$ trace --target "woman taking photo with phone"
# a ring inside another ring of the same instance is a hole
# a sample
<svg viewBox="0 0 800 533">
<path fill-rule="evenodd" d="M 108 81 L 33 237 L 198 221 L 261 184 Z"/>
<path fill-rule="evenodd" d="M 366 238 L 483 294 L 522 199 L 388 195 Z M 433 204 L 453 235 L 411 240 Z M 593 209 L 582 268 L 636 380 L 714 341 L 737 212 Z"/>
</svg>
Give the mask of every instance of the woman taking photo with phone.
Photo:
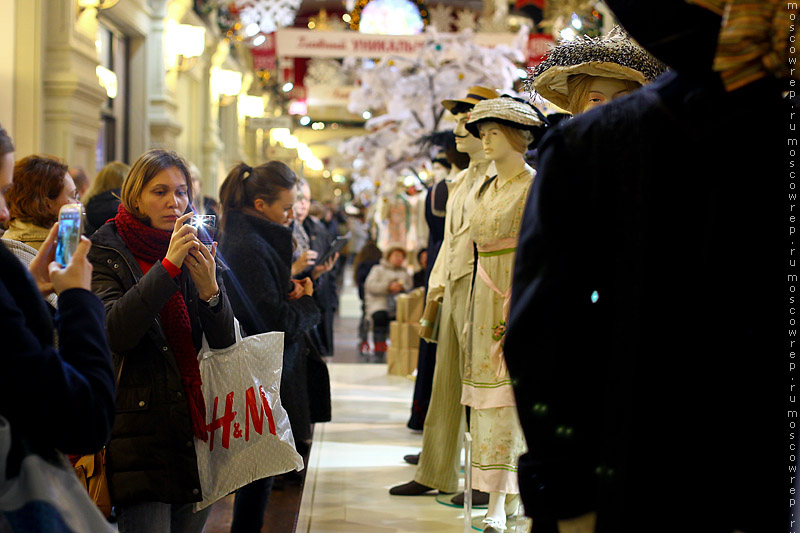
<svg viewBox="0 0 800 533">
<path fill-rule="evenodd" d="M 6 223 L 7 230 L 2 237 L 7 248 L 23 262 L 26 266 L 30 264 L 45 240 L 51 228 L 58 219 L 60 209 L 63 205 L 78 202 L 77 190 L 65 164 L 54 158 L 36 155 L 32 155 L 19 160 L 13 167 L 13 185 L 9 188 L 6 198 L 8 203 L 9 217 Z M 51 293 L 46 300 L 55 307 L 57 302 L 57 294 Z"/>
<path fill-rule="evenodd" d="M 193 438 L 207 441 L 205 406 L 197 357 L 204 334 L 211 348 L 224 348 L 234 343 L 233 314 L 215 263 L 216 244 L 210 251 L 198 241 L 195 228 L 184 224 L 192 214 L 184 214 L 191 202 L 191 184 L 185 161 L 172 151 L 150 150 L 137 159 L 123 184 L 117 216 L 92 235 L 93 246 L 89 257 L 94 267 L 92 288 L 105 304 L 107 333 L 116 369 L 122 368 L 117 399 L 117 419 L 107 451 L 110 492 L 117 511 L 120 533 L 179 531 L 183 533 L 201 532 L 212 507 L 193 514 L 193 503 L 202 499 Z"/>
<path fill-rule="evenodd" d="M 304 335 L 319 322 L 320 312 L 313 298 L 313 283 L 308 277 L 295 282 L 291 278 L 293 246 L 292 230 L 284 225 L 293 218 L 297 177 L 291 169 L 281 162 L 273 161 L 256 167 L 241 163 L 228 174 L 220 189 L 223 236 L 220 251 L 229 268 L 231 301 L 237 317 L 248 335 L 274 331 L 284 331 L 284 352 L 280 396 L 289 417 L 295 441 L 299 442 L 310 439 L 310 417 L 304 340 Z M 235 500 L 232 533 L 261 531 L 265 511 L 273 480 L 266 477 L 238 490 Z"/>
</svg>

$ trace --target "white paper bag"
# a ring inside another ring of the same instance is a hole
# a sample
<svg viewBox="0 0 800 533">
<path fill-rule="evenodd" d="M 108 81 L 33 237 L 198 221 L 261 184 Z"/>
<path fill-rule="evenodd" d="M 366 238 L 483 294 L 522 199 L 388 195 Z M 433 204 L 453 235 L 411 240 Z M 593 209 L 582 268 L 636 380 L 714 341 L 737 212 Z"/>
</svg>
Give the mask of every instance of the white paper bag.
<svg viewBox="0 0 800 533">
<path fill-rule="evenodd" d="M 199 359 L 209 438 L 207 443 L 195 438 L 195 443 L 203 500 L 195 504 L 195 511 L 199 511 L 243 486 L 255 480 L 296 470 L 300 471 L 304 467 L 302 457 L 297 453 L 288 417 L 280 401 L 280 384 L 283 356 L 284 332 L 272 332 L 241 338 L 238 321 L 235 325 L 237 342 L 229 348 L 218 350 L 208 349 L 205 337 Z"/>
</svg>

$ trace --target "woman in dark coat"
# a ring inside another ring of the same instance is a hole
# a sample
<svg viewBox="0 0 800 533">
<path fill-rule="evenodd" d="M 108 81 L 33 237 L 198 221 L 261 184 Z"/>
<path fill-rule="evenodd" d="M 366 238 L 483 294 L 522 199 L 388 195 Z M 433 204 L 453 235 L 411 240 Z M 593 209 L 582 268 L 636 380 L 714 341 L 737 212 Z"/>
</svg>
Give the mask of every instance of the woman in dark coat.
<svg viewBox="0 0 800 533">
<path fill-rule="evenodd" d="M 284 350 L 281 386 L 281 401 L 289 416 L 295 441 L 299 443 L 310 438 L 310 418 L 304 337 L 320 320 L 320 311 L 313 299 L 313 285 L 310 279 L 295 281 L 290 278 L 293 247 L 292 230 L 284 225 L 293 218 L 297 176 L 282 162 L 270 162 L 256 167 L 241 163 L 230 172 L 220 188 L 223 237 L 220 250 L 225 261 L 230 269 L 228 273 L 232 306 L 245 331 L 249 335 L 273 331 L 284 331 Z M 256 481 L 237 491 L 231 532 L 260 531 L 272 483 L 272 477 Z"/>
<path fill-rule="evenodd" d="M 114 418 L 113 399 L 113 371 L 104 329 L 102 304 L 90 291 L 91 267 L 86 258 L 90 242 L 83 238 L 67 268 L 49 268 L 55 256 L 56 229 L 52 228 L 28 270 L 23 263 L 0 243 L 0 336 L 3 340 L 0 355 L 0 415 L 9 421 L 13 434 L 23 435 L 35 450 L 45 452 L 55 448 L 66 453 L 87 454 L 100 450 L 109 438 Z M 9 218 L 3 193 L 12 184 L 13 144 L 4 129 L 0 126 L 0 224 Z M 60 294 L 59 312 L 54 320 L 42 295 L 54 291 Z M 61 345 L 56 349 L 53 341 L 54 325 L 58 330 Z"/>
<path fill-rule="evenodd" d="M 93 289 L 105 303 L 107 332 L 116 367 L 122 369 L 117 398 L 117 419 L 107 453 L 111 498 L 116 507 L 120 532 L 201 531 L 211 509 L 192 513 L 193 502 L 202 500 L 194 442 L 194 438 L 207 441 L 206 416 L 197 357 L 204 334 L 211 348 L 224 348 L 234 343 L 233 314 L 216 267 L 214 246 L 210 251 L 196 238 L 196 229 L 184 223 L 192 213 L 184 214 L 191 201 L 191 185 L 185 162 L 176 153 L 152 149 L 138 158 L 123 185 L 119 213 L 92 236 Z"/>
</svg>

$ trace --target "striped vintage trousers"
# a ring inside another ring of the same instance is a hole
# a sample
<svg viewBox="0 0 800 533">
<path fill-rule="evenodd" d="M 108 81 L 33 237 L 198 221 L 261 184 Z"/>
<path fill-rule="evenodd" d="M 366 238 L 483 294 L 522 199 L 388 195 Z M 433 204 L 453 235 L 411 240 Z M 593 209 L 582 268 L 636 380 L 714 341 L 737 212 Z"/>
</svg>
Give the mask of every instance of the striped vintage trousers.
<svg viewBox="0 0 800 533">
<path fill-rule="evenodd" d="M 419 483 L 448 493 L 457 492 L 460 467 L 460 454 L 463 431 L 464 409 L 461 403 L 461 378 L 464 353 L 460 341 L 467 317 L 470 303 L 471 276 L 467 275 L 455 281 L 447 280 L 442 303 L 438 343 L 431 398 L 423 429 L 423 446 L 414 480 Z"/>
</svg>

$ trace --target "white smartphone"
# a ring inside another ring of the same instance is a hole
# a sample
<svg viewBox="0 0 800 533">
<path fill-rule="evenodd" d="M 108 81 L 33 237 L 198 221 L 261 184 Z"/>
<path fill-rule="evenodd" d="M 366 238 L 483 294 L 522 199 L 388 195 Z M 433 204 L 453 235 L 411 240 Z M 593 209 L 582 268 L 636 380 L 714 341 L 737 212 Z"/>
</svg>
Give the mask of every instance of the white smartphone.
<svg viewBox="0 0 800 533">
<path fill-rule="evenodd" d="M 78 203 L 63 205 L 59 212 L 59 222 L 58 235 L 55 256 L 55 261 L 64 267 L 67 266 L 79 243 L 82 233 L 82 205 Z"/>
</svg>

